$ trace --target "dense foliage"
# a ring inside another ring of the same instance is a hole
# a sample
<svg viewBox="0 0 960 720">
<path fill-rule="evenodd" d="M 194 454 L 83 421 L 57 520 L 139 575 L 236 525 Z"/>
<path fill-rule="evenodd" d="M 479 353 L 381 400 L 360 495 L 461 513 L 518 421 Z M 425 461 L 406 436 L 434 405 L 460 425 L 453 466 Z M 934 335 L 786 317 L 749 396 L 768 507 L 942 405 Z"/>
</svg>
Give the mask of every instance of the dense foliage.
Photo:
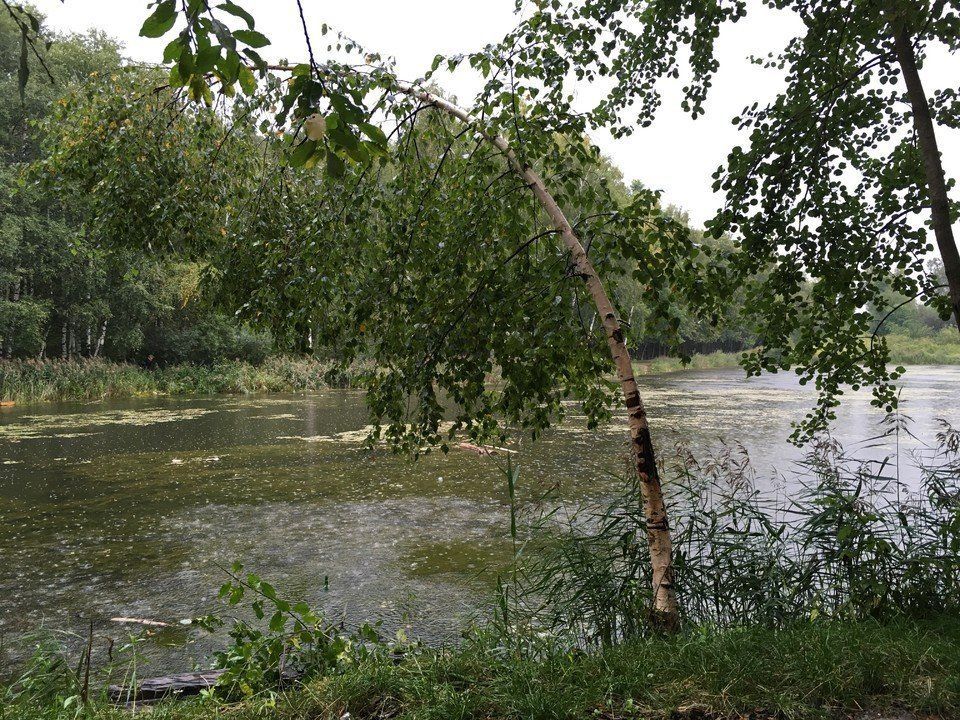
<svg viewBox="0 0 960 720">
<path fill-rule="evenodd" d="M 755 62 L 786 76 L 785 90 L 772 99 L 759 98 L 734 121 L 747 135 L 745 146 L 732 148 L 725 164 L 715 172 L 714 188 L 723 194 L 724 206 L 707 225 L 713 235 L 731 234 L 737 245 L 726 256 L 727 282 L 719 288 L 744 287 L 744 314 L 759 336 L 758 351 L 744 359 L 749 374 L 790 370 L 817 385 L 821 400 L 794 437 L 805 440 L 829 423 L 845 387 L 873 386 L 876 405 L 894 407 L 897 371 L 888 366 L 888 353 L 871 311 L 891 308 L 889 288 L 906 299 L 918 299 L 942 319 L 960 320 L 960 260 L 950 224 L 957 214 L 947 195 L 953 183 L 942 175 L 934 127 L 956 128 L 959 114 L 954 88 L 925 96 L 918 72 L 929 49 L 956 51 L 960 10 L 955 2 L 772 0 L 766 6 L 798 17 L 802 31 L 779 52 Z M 683 107 L 696 117 L 702 114 L 718 63 L 714 45 L 725 27 L 744 18 L 751 5 L 745 1 L 705 2 L 557 0 L 534 4 L 528 17 L 501 44 L 469 58 L 489 76 L 483 102 L 506 120 L 512 112 L 500 99 L 504 94 L 526 98 L 545 129 L 579 131 L 602 126 L 621 136 L 651 123 L 661 102 L 662 79 L 685 77 Z M 610 80 L 611 92 L 593 108 L 576 107 L 571 82 Z M 923 265 L 934 248 L 928 236 L 931 225 L 946 272 L 942 279 Z M 708 318 L 713 308 L 696 303 Z"/>
<path fill-rule="evenodd" d="M 121 69 L 118 45 L 101 33 L 58 37 L 42 55 L 53 80 L 46 79 L 41 68 L 25 87 L 22 100 L 16 90 L 20 46 L 17 27 L 8 17 L 0 15 L 0 290 L 0 356 L 10 358 L 54 358 L 103 357 L 119 360 L 141 360 L 151 354 L 158 363 L 194 362 L 208 364 L 217 360 L 233 358 L 259 362 L 273 349 L 270 336 L 241 328 L 230 314 L 208 302 L 199 285 L 206 253 L 151 254 L 151 246 L 186 246 L 184 239 L 195 239 L 194 248 L 207 246 L 220 232 L 196 217 L 177 217 L 178 224 L 148 239 L 137 235 L 138 223 L 111 227 L 109 207 L 93 203 L 100 196 L 77 187 L 73 194 L 58 178 L 49 184 L 37 183 L 34 165 L 75 150 L 69 143 L 58 144 L 57 124 L 65 118 L 71 95 L 114 105 L 137 101 Z M 158 166 L 142 163 L 154 173 L 143 181 L 162 188 L 162 176 L 181 178 L 180 162 L 197 164 L 203 159 L 186 151 L 186 144 L 199 142 L 202 133 L 195 124 L 177 135 L 171 127 L 165 138 L 187 138 L 179 148 L 156 146 L 157 155 L 173 163 Z M 72 127 L 73 132 L 88 137 L 105 155 L 107 142 L 130 143 L 131 127 L 120 118 L 114 125 Z M 163 210 L 154 197 L 143 197 L 139 206 L 127 186 L 103 184 L 103 189 L 138 213 Z M 115 169 L 129 177 L 138 165 L 136 161 Z M 130 239 L 123 245 L 111 241 L 110 233 Z M 109 182 L 99 166 L 94 183 Z"/>
</svg>

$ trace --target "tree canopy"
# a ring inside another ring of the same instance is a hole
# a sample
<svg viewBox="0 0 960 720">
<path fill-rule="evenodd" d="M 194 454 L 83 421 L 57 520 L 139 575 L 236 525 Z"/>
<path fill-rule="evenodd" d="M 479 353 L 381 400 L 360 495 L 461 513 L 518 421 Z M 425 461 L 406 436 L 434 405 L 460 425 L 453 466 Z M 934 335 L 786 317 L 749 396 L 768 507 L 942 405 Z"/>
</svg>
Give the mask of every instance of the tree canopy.
<svg viewBox="0 0 960 720">
<path fill-rule="evenodd" d="M 794 436 L 800 440 L 826 427 L 844 387 L 873 386 L 876 404 L 890 408 L 897 403 L 893 384 L 902 370 L 888 370 L 888 354 L 870 308 L 883 312 L 888 308 L 887 287 L 932 307 L 944 319 L 952 313 L 960 323 L 960 261 L 950 225 L 958 213 L 945 197 L 953 182 L 944 178 L 938 154 L 919 127 L 925 112 L 941 127 L 957 128 L 960 109 L 953 88 L 928 97 L 907 81 L 923 62 L 928 47 L 958 50 L 960 10 L 955 2 L 770 0 L 768 8 L 796 14 L 804 28 L 779 54 L 754 61 L 786 76 L 786 89 L 768 101 L 760 98 L 733 121 L 747 134 L 747 145 L 734 148 L 714 176 L 714 188 L 722 193 L 725 204 L 707 226 L 714 236 L 729 234 L 737 243 L 726 256 L 727 288 L 746 287 L 744 311 L 760 338 L 757 352 L 744 357 L 748 373 L 794 369 L 804 382 L 814 381 L 820 391 L 818 406 Z M 488 49 L 485 55 L 510 72 L 510 91 L 532 99 L 545 128 L 607 128 L 619 136 L 651 123 L 661 102 L 661 80 L 688 77 L 682 106 L 695 117 L 701 115 L 718 65 L 714 44 L 725 26 L 743 19 L 750 6 L 745 2 L 556 1 L 535 4 L 532 12 L 498 48 Z M 593 108 L 574 108 L 569 83 L 604 79 L 613 84 L 610 93 Z M 945 285 L 926 269 L 932 225 L 946 272 Z M 505 89 L 502 77 L 488 81 L 485 97 L 494 98 Z"/>
</svg>

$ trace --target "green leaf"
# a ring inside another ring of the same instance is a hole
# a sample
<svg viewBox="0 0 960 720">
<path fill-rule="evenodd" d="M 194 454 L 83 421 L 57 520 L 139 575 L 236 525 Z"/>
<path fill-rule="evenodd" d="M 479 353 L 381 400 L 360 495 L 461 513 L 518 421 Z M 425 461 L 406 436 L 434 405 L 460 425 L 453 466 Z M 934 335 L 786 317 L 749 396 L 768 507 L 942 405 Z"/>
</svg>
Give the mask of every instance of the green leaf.
<svg viewBox="0 0 960 720">
<path fill-rule="evenodd" d="M 337 94 L 332 94 L 329 99 L 337 112 L 343 119 L 346 123 L 356 125 L 366 120 L 366 115 L 362 108 L 360 108 L 354 104 L 345 96 Z"/>
<path fill-rule="evenodd" d="M 338 124 L 331 127 L 328 121 L 327 131 L 330 137 L 336 144 L 348 150 L 357 148 L 358 143 L 358 139 L 348 128 Z"/>
<path fill-rule="evenodd" d="M 242 53 L 249 58 L 256 68 L 262 70 L 266 68 L 266 63 L 260 55 L 255 51 L 249 48 L 245 48 Z"/>
<path fill-rule="evenodd" d="M 260 586 L 260 590 L 267 598 L 275 601 L 277 596 L 276 597 L 276 592 L 272 585 L 264 581 L 261 581 Z"/>
<path fill-rule="evenodd" d="M 359 163 L 364 164 L 370 161 L 370 153 L 364 145 L 359 143 L 355 146 L 346 148 L 347 154 L 354 160 Z"/>
<path fill-rule="evenodd" d="M 195 62 L 194 56 L 189 52 L 183 52 L 180 56 L 177 65 L 179 76 L 184 79 L 189 79 L 193 73 Z"/>
<path fill-rule="evenodd" d="M 337 154 L 332 151 L 328 151 L 326 157 L 326 168 L 327 172 L 330 176 L 335 178 L 342 177 L 345 171 L 345 165 L 342 159 Z"/>
<path fill-rule="evenodd" d="M 155 38 L 161 37 L 172 28 L 176 20 L 177 14 L 175 0 L 163 0 L 156 8 L 154 12 L 144 21 L 139 34 L 144 37 Z"/>
<path fill-rule="evenodd" d="M 386 150 L 387 142 L 387 138 L 383 131 L 378 127 L 366 122 L 359 123 L 360 130 L 374 143 L 380 147 Z"/>
<path fill-rule="evenodd" d="M 291 155 L 289 163 L 293 167 L 301 167 L 306 163 L 315 152 L 317 145 L 316 141 L 306 140 L 297 147 Z"/>
<path fill-rule="evenodd" d="M 171 62 L 178 60 L 185 47 L 182 37 L 177 37 L 166 46 L 163 53 L 163 58 L 164 62 Z"/>
<path fill-rule="evenodd" d="M 215 19 L 211 19 L 209 22 L 216 36 L 222 45 L 227 48 L 232 50 L 236 50 L 236 41 L 233 35 L 225 24 Z"/>
<path fill-rule="evenodd" d="M 278 611 L 270 619 L 269 627 L 272 632 L 282 632 L 285 625 L 285 620 L 282 612 Z"/>
<path fill-rule="evenodd" d="M 254 48 L 261 48 L 270 45 L 270 40 L 260 32 L 253 30 L 237 30 L 232 34 L 236 39 Z"/>
<path fill-rule="evenodd" d="M 256 24 L 252 15 L 241 7 L 234 3 L 228 0 L 217 7 L 245 21 L 249 29 L 253 29 Z"/>
<path fill-rule="evenodd" d="M 220 58 L 221 46 L 213 45 L 199 51 L 196 56 L 194 71 L 203 74 L 210 72 L 215 66 Z"/>
<path fill-rule="evenodd" d="M 239 54 L 233 50 L 228 50 L 222 58 L 218 61 L 217 66 L 223 79 L 227 84 L 231 84 L 239 78 L 239 74 L 242 63 Z"/>
<path fill-rule="evenodd" d="M 169 82 L 172 87 L 179 87 L 183 86 L 186 82 L 181 76 L 179 72 L 178 66 L 179 65 L 175 64 L 171 66 L 169 76 Z"/>
<path fill-rule="evenodd" d="M 247 96 L 252 96 L 256 93 L 257 87 L 257 83 L 253 73 L 247 66 L 241 66 L 239 69 L 239 77 L 238 77 L 241 88 Z"/>
</svg>

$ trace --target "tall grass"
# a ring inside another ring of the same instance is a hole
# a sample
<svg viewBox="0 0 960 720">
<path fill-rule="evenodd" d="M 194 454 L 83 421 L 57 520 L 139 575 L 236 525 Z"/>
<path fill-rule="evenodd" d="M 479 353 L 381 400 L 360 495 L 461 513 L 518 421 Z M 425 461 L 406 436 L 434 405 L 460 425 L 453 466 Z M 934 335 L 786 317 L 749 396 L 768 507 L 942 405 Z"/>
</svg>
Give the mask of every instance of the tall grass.
<svg viewBox="0 0 960 720">
<path fill-rule="evenodd" d="M 738 367 L 742 353 L 729 353 L 719 351 L 707 354 L 698 354 L 691 357 L 690 363 L 684 365 L 679 358 L 671 357 L 662 357 L 651 360 L 634 362 L 635 374 L 640 375 L 658 374 L 686 370 L 702 370 Z"/>
<path fill-rule="evenodd" d="M 92 400 L 153 395 L 201 395 L 205 394 L 309 391 L 332 387 L 349 387 L 358 380 L 360 369 L 344 371 L 332 362 L 275 355 L 259 365 L 236 361 L 231 361 L 208 366 L 186 364 L 147 370 L 131 364 L 94 360 L 44 361 L 0 361 L 0 400 L 24 403 L 48 401 Z"/>
<path fill-rule="evenodd" d="M 885 336 L 890 352 L 890 362 L 899 365 L 960 365 L 960 336 L 954 328 L 945 328 L 936 335 L 923 337 L 915 337 L 899 334 L 892 334 Z M 666 356 L 648 360 L 633 362 L 636 375 L 659 374 L 687 370 L 706 370 L 738 367 L 743 353 L 730 353 L 719 351 L 713 353 L 693 355 L 689 363 L 684 365 L 679 358 Z"/>
<path fill-rule="evenodd" d="M 916 365 L 920 364 L 937 365 L 960 365 L 960 337 L 955 328 L 948 327 L 931 337 L 912 337 L 904 335 L 890 335 L 886 336 L 890 352 L 891 362 L 903 365 Z"/>
<path fill-rule="evenodd" d="M 676 589 L 685 625 L 703 627 L 784 627 L 799 621 L 884 619 L 935 612 L 960 612 L 960 431 L 944 425 L 935 449 L 911 457 L 923 479 L 920 489 L 911 493 L 899 480 L 894 460 L 860 460 L 827 437 L 817 442 L 787 481 L 788 493 L 762 493 L 754 487 L 754 473 L 744 450 L 733 446 L 709 461 L 699 461 L 681 447 L 664 468 L 665 485 L 673 490 L 670 502 L 675 547 Z M 519 560 L 520 590 L 513 595 L 509 613 L 499 613 L 502 634 L 516 639 L 543 638 L 579 646 L 609 646 L 647 633 L 651 581 L 639 487 L 632 486 L 608 506 L 579 508 L 559 522 L 555 512 L 536 515 L 529 525 L 529 540 Z"/>
</svg>

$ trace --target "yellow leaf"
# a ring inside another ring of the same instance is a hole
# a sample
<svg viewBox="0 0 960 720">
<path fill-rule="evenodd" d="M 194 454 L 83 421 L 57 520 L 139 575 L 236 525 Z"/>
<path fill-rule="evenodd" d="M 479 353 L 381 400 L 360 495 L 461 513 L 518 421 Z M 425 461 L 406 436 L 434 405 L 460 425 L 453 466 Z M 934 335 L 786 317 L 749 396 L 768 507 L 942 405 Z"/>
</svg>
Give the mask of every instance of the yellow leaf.
<svg viewBox="0 0 960 720">
<path fill-rule="evenodd" d="M 307 136 L 310 140 L 317 141 L 321 140 L 325 134 L 326 130 L 326 120 L 320 115 L 315 113 L 306 118 L 304 125 Z"/>
</svg>

